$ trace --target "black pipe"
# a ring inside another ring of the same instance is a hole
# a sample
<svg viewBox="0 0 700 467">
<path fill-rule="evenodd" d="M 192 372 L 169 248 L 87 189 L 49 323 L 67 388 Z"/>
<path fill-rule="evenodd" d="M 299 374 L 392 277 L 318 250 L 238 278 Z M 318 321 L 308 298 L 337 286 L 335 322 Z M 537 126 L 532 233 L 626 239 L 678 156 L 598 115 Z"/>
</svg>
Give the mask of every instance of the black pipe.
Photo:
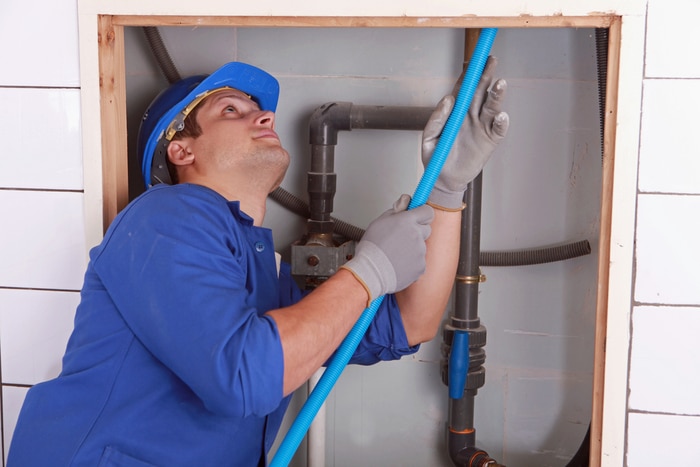
<svg viewBox="0 0 700 467">
<path fill-rule="evenodd" d="M 605 107 L 607 83 L 608 40 L 608 28 L 596 28 L 595 33 L 596 56 L 597 64 L 598 97 L 599 101 L 599 116 L 600 126 L 601 148 L 601 157 L 604 153 L 604 138 L 605 116 Z"/>
<path fill-rule="evenodd" d="M 582 240 L 562 245 L 542 248 L 511 251 L 507 251 L 481 252 L 479 263 L 483 266 L 520 266 L 540 264 L 565 260 L 587 255 L 591 253 L 591 248 L 590 243 L 586 240 Z"/>
<path fill-rule="evenodd" d="M 158 63 L 160 69 L 170 84 L 180 81 L 181 77 L 170 56 L 167 50 L 157 27 L 143 27 L 143 29 L 151 50 Z"/>
</svg>

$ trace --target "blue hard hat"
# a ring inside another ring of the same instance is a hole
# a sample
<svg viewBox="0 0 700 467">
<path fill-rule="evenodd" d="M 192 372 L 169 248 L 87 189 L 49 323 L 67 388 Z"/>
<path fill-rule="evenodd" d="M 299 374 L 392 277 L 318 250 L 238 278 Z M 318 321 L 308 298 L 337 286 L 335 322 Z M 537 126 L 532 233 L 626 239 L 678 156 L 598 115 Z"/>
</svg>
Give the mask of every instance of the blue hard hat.
<svg viewBox="0 0 700 467">
<path fill-rule="evenodd" d="M 239 62 L 232 62 L 224 65 L 209 75 L 200 75 L 188 77 L 173 84 L 160 93 L 151 103 L 145 113 L 141 123 L 137 140 L 137 148 L 143 176 L 147 188 L 159 183 L 172 183 L 167 167 L 167 148 L 174 134 L 184 127 L 184 119 L 203 99 L 214 91 L 223 88 L 232 88 L 248 94 L 257 103 L 261 110 L 276 111 L 279 94 L 279 83 L 273 76 L 254 66 Z"/>
</svg>

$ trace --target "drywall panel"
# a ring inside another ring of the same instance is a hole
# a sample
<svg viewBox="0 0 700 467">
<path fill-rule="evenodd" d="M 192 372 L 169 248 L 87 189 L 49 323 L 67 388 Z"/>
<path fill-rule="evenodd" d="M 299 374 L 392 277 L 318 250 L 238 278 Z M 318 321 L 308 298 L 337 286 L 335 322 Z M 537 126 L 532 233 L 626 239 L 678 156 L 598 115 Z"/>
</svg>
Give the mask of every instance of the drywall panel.
<svg viewBox="0 0 700 467">
<path fill-rule="evenodd" d="M 14 188 L 67 189 L 78 190 L 83 188 L 80 118 L 80 94 L 78 89 L 24 88 L 0 88 L 0 100 L 5 108 L 14 110 L 0 113 L 0 126 L 5 136 L 3 146 L 4 155 L 0 160 L 0 186 Z"/>
<path fill-rule="evenodd" d="M 0 251 L 0 286 L 5 287 L 74 290 L 80 289 L 86 264 L 86 251 L 83 209 L 83 194 L 76 192 L 63 192 L 0 190 L 0 217 L 3 221 L 3 227 L 0 231 L 0 243 L 3 247 Z"/>
<path fill-rule="evenodd" d="M 77 2 L 73 0 L 37 1 L 15 0 L 3 0 L 0 4 L 0 49 L 0 86 L 32 86 L 75 87 L 79 86 L 79 55 L 77 17 Z"/>
<path fill-rule="evenodd" d="M 445 426 L 447 414 L 447 388 L 440 382 L 439 361 L 439 338 L 422 346 L 418 353 L 400 361 L 388 362 L 368 367 L 349 366 L 345 369 L 327 402 L 326 441 L 326 459 L 333 459 L 335 465 L 360 465 L 391 466 L 395 465 L 434 466 L 446 466 L 451 464 L 445 448 Z"/>
<path fill-rule="evenodd" d="M 697 143 L 697 135 L 698 127 L 697 110 L 700 106 L 700 80 L 670 79 L 645 79 L 644 84 L 644 92 L 639 170 L 639 189 L 643 192 L 684 193 L 700 194 L 700 150 Z"/>
<path fill-rule="evenodd" d="M 0 311 L 0 355 L 2 359 L 2 384 L 35 384 L 57 376 L 61 368 L 61 359 L 65 350 L 68 338 L 72 330 L 74 313 L 79 301 L 79 292 L 0 289 L 0 301 L 3 305 Z M 16 332 L 21 329 L 25 332 Z"/>
<path fill-rule="evenodd" d="M 504 438 L 507 442 L 507 453 L 499 460 L 503 465 L 528 467 L 563 466 L 574 456 L 585 436 L 590 420 L 590 376 L 583 374 L 541 371 L 537 372 L 513 372 L 506 381 Z M 523 400 L 529 400 L 530 404 L 523 404 Z M 571 442 L 578 439 L 578 443 Z"/>
<path fill-rule="evenodd" d="M 275 75 L 315 77 L 327 80 L 344 77 L 376 79 L 384 77 L 395 81 L 441 77 L 457 73 L 461 66 L 460 61 L 451 58 L 461 58 L 465 34 L 460 29 L 438 28 L 302 28 L 237 28 L 238 60 L 256 64 Z M 431 90 L 426 86 L 423 93 L 416 92 L 416 101 L 424 100 L 424 95 Z M 333 37 L 333 42 L 321 41 L 319 37 Z M 417 102 L 409 102 L 404 105 L 413 105 Z"/>
</svg>

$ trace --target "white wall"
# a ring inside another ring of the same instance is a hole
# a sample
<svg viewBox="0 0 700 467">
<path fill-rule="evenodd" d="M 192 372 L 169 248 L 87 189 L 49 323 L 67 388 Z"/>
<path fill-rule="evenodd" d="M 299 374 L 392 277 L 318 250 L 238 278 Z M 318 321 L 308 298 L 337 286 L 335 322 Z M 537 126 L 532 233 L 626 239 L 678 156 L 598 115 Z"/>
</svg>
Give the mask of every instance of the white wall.
<svg viewBox="0 0 700 467">
<path fill-rule="evenodd" d="M 700 343 L 695 334 L 700 327 L 700 275 L 698 271 L 700 226 L 700 150 L 697 141 L 698 123 L 697 110 L 700 105 L 700 56 L 696 53 L 698 46 L 696 20 L 700 12 L 700 4 L 692 0 L 649 0 L 638 187 L 634 299 L 631 328 L 632 336 L 629 382 L 627 449 L 627 463 L 633 467 L 655 466 L 658 459 L 682 465 L 700 465 L 700 447 L 692 436 L 700 432 L 700 373 L 697 369 L 700 356 Z"/>
<path fill-rule="evenodd" d="M 4 0 L 0 10 L 0 101 L 15 112 L 3 112 L 0 119 L 5 149 L 0 157 L 0 245 L 0 350 L 2 377 L 3 442 L 6 449 L 26 387 L 56 375 L 70 327 L 85 264 L 79 101 L 78 50 L 75 0 L 43 0 L 40 6 L 18 0 Z M 700 346 L 694 336 L 700 310 L 697 272 L 700 195 L 698 149 L 693 140 L 700 84 L 700 60 L 694 50 L 693 21 L 700 9 L 695 0 L 650 0 L 639 165 L 639 190 L 637 208 L 637 246 L 635 258 L 635 306 L 632 312 L 632 334 L 626 450 L 628 466 L 651 466 L 658 446 L 660 458 L 689 465 L 700 463 L 700 448 L 688 434 L 700 430 L 700 408 L 697 401 L 700 378 L 695 369 Z M 415 445 L 437 450 L 443 421 L 444 388 L 434 381 L 435 346 L 427 345 L 423 359 L 358 371 L 331 401 L 339 412 L 338 428 L 348 422 L 363 435 L 353 441 L 338 431 L 335 465 L 343 465 L 344 451 L 359 447 L 368 452 L 367 465 Z M 540 333 L 523 323 L 488 325 L 491 336 L 526 340 L 486 349 L 490 380 L 477 398 L 477 411 L 491 410 L 477 419 L 477 428 L 488 436 L 485 447 L 512 459 L 521 467 L 528 453 L 513 451 L 513 444 L 524 443 L 532 428 L 528 411 L 506 415 L 531 395 L 539 405 L 546 396 L 555 401 L 550 414 L 537 413 L 538 426 L 557 428 L 565 402 L 585 405 L 575 413 L 586 413 L 585 375 L 587 359 L 575 353 L 590 344 L 585 334 L 567 340 L 566 329 L 547 329 L 548 340 L 561 340 L 554 348 L 568 353 L 559 357 L 577 362 L 578 374 L 566 375 L 564 364 L 534 372 L 530 364 L 524 374 L 508 370 L 508 350 L 516 350 L 522 359 L 536 358 L 529 351 L 547 352 Z M 383 414 L 403 426 L 419 423 L 425 435 L 416 439 L 414 430 L 379 440 L 389 452 L 367 448 L 368 436 L 374 433 L 367 413 L 397 402 L 386 388 L 395 383 L 394 375 L 402 378 L 400 411 Z M 555 450 L 533 465 L 563 465 L 577 435 L 573 433 L 564 441 L 552 439 L 541 448 Z M 519 102 L 536 80 L 514 80 L 511 95 L 521 111 L 542 112 L 541 104 Z M 389 145 L 410 148 L 416 137 L 369 136 L 368 149 Z M 509 272 L 492 271 L 482 293 L 487 304 L 497 292 L 498 277 Z M 286 76 L 282 83 L 292 87 L 312 63 L 298 69 L 273 70 Z M 370 209 L 357 213 L 339 203 L 351 222 L 363 223 L 370 218 Z M 503 58 L 502 66 L 515 72 L 526 66 L 514 57 Z M 290 172 L 291 188 L 299 189 L 304 163 Z M 224 47 L 236 50 L 239 38 L 220 31 Z M 301 139 L 302 125 L 286 128 L 290 139 Z M 404 173 L 397 183 L 409 187 L 413 173 Z M 416 105 L 428 104 L 440 93 L 420 97 Z M 542 49 L 558 49 L 547 37 L 542 35 Z M 317 102 L 291 102 L 293 108 L 313 107 Z M 579 301 L 590 299 L 585 289 L 574 289 Z M 425 465 L 419 454 L 403 465 Z M 342 80 L 348 60 L 344 57 L 337 72 Z M 131 92 L 139 92 L 139 76 L 133 76 Z M 563 321 L 558 324 L 591 327 L 585 322 Z M 516 152 L 506 149 L 494 167 Z M 576 233 L 577 226 L 565 225 L 560 232 Z M 357 195 L 351 184 L 345 191 L 346 199 Z M 345 413 L 357 409 L 360 420 L 350 419 Z M 488 205 L 493 212 L 498 206 L 494 194 Z M 345 174 L 358 170 L 343 161 Z M 283 245 L 291 236 L 280 235 L 275 239 Z M 329 89 L 317 88 L 319 102 Z M 494 243 L 484 248 L 502 248 L 512 245 Z M 346 90 L 363 80 L 347 80 Z M 576 267 L 562 273 L 576 278 Z M 563 85 L 567 78 L 547 76 Z M 448 35 L 436 40 L 458 43 Z M 188 66 L 207 66 L 193 59 Z M 577 148 L 572 139 L 562 147 Z M 544 195 L 534 186 L 529 194 Z M 547 436 L 535 433 L 537 443 Z M 566 393 L 573 381 L 575 392 Z M 326 97 L 345 98 L 329 92 Z M 358 400 L 357 390 L 366 394 Z M 561 239 L 557 232 L 550 239 Z M 230 58 L 250 59 L 244 55 Z"/>
<path fill-rule="evenodd" d="M 0 286 L 0 351 L 2 375 L 2 440 L 5 453 L 27 387 L 56 375 L 60 369 L 60 360 L 70 331 L 84 271 L 86 250 L 84 229 L 78 50 L 77 9 L 75 0 L 28 2 L 21 0 L 4 0 L 0 6 L 0 100 L 4 110 L 0 114 L 0 132 L 3 138 L 3 149 L 0 158 Z"/>
</svg>

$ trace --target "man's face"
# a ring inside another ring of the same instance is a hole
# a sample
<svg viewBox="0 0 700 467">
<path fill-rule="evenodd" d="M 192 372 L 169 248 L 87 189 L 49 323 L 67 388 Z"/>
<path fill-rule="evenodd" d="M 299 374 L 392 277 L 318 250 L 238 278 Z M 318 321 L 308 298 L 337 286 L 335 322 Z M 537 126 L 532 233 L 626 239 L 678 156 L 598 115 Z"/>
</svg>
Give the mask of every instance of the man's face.
<svg viewBox="0 0 700 467">
<path fill-rule="evenodd" d="M 219 175 L 230 170 L 237 175 L 244 175 L 258 179 L 262 184 L 271 179 L 274 185 L 270 191 L 278 186 L 289 164 L 289 156 L 286 150 L 282 148 L 279 138 L 274 130 L 275 116 L 273 112 L 260 110 L 257 104 L 242 92 L 230 88 L 213 93 L 200 104 L 196 117 L 198 123 L 202 130 L 202 134 L 190 143 L 200 168 L 206 171 L 214 171 Z"/>
</svg>

